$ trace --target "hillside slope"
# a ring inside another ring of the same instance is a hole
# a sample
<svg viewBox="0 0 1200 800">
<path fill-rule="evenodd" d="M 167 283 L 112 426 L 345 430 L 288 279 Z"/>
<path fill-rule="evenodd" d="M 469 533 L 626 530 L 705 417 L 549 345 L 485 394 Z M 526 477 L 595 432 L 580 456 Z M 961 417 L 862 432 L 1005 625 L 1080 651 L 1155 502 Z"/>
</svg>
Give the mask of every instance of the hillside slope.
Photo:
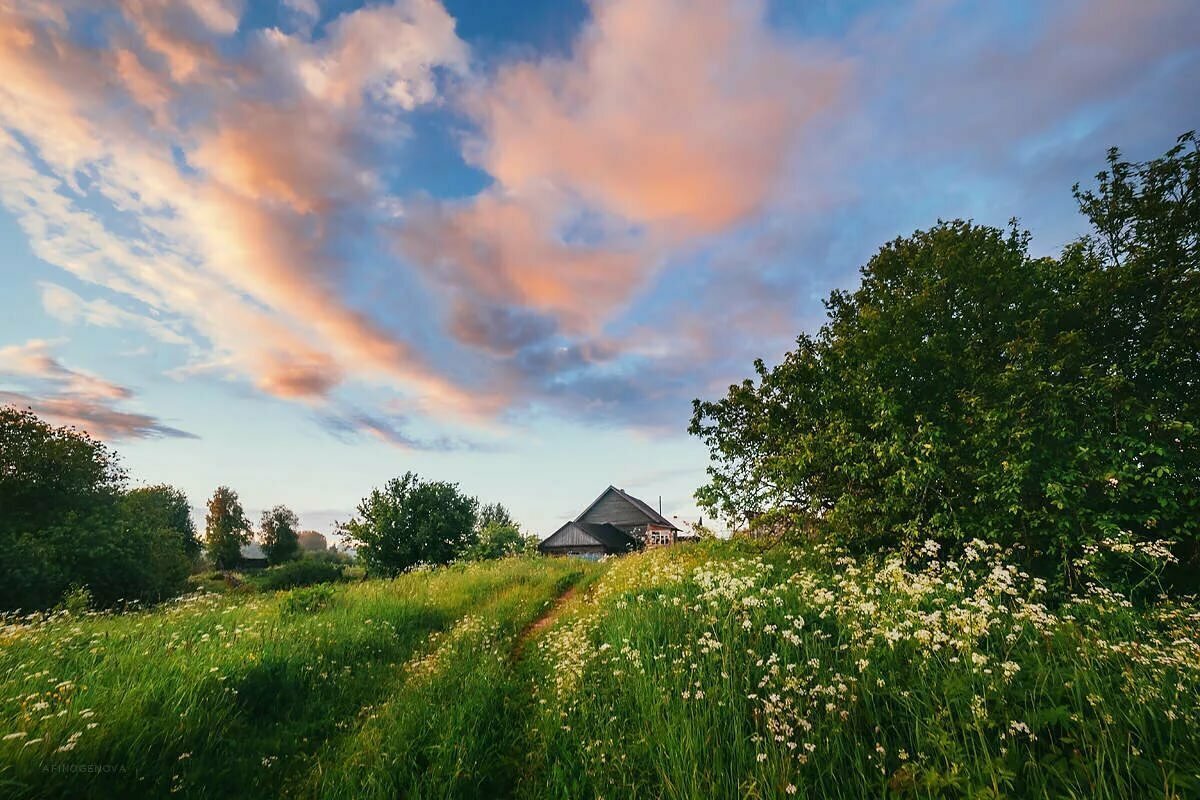
<svg viewBox="0 0 1200 800">
<path fill-rule="evenodd" d="M 827 552 L 713 543 L 658 550 L 598 565 L 570 560 L 514 560 L 339 587 L 318 603 L 300 591 L 267 597 L 195 599 L 174 607 L 125 617 L 67 618 L 5 627 L 0 663 L 0 788 L 21 797 L 158 797 L 505 797 L 1188 797 L 1200 795 L 1200 617 L 1193 605 L 1168 603 L 1138 611 L 1101 587 L 1054 609 L 1044 603 L 1040 585 L 980 545 L 959 562 L 939 560 L 931 548 L 917 563 L 859 562 Z M 70 764 L 110 766 L 84 773 L 67 769 Z"/>
</svg>

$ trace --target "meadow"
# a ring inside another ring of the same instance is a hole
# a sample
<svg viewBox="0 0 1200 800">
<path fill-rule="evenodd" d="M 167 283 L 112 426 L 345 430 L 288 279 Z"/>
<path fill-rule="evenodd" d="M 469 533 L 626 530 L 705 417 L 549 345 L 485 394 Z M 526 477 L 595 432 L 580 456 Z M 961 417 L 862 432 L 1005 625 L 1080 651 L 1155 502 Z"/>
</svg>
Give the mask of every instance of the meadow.
<svg viewBox="0 0 1200 800">
<path fill-rule="evenodd" d="M 16 797 L 433 797 L 622 798 L 795 797 L 1196 797 L 1200 793 L 1200 611 L 1193 602 L 1164 600 L 1141 607 L 1100 586 L 1051 602 L 1042 582 L 1025 574 L 994 547 L 977 542 L 956 559 L 941 558 L 934 544 L 912 555 L 854 559 L 830 548 L 715 542 L 654 550 L 600 564 L 572 560 L 524 558 L 411 572 L 393 581 L 374 580 L 244 596 L 201 594 L 156 609 L 122 614 L 9 618 L 0 636 L 0 794 Z"/>
</svg>

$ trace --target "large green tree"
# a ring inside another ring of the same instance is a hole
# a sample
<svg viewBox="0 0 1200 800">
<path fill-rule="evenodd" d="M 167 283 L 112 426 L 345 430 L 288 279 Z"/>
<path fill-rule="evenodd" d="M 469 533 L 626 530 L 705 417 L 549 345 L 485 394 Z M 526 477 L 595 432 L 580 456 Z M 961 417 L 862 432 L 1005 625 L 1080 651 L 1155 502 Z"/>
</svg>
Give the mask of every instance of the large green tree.
<svg viewBox="0 0 1200 800">
<path fill-rule="evenodd" d="M 389 481 L 382 489 L 375 489 L 358 505 L 356 517 L 341 525 L 342 532 L 357 546 L 359 556 L 372 572 L 393 575 L 420 563 L 443 564 L 458 558 L 474 542 L 478 503 L 475 498 L 464 495 L 455 483 L 421 480 L 416 473 L 408 472 Z"/>
<path fill-rule="evenodd" d="M 0 405 L 0 533 L 18 530 L 34 530 L 68 514 L 88 513 L 94 506 L 108 504 L 119 495 L 126 481 L 126 474 L 115 453 L 104 444 L 76 428 L 54 426 L 37 417 L 32 410 Z"/>
<path fill-rule="evenodd" d="M 1126 163 L 1114 149 L 1094 188 L 1074 193 L 1093 230 L 1054 259 L 1030 255 L 1028 234 L 959 222 L 942 223 L 885 245 L 862 270 L 861 286 L 854 292 L 835 291 L 827 301 L 828 321 L 815 335 L 800 335 L 795 348 L 773 369 L 756 361 L 757 378 L 734 386 L 717 402 L 696 401 L 690 430 L 711 449 L 710 481 L 696 495 L 703 505 L 739 520 L 770 512 L 860 549 L 894 547 L 929 537 L 952 542 L 976 537 L 1024 547 L 1032 562 L 1073 584 L 1078 555 L 1098 543 L 1170 540 L 1182 561 L 1196 561 L 1200 536 L 1200 269 L 1200 152 L 1191 133 L 1158 160 Z"/>
<path fill-rule="evenodd" d="M 264 551 L 270 564 L 279 564 L 298 557 L 300 553 L 298 533 L 299 520 L 295 513 L 285 506 L 279 505 L 262 513 L 260 527 Z"/>
<path fill-rule="evenodd" d="M 231 569 L 240 563 L 240 548 L 250 540 L 250 524 L 239 501 L 237 493 L 228 487 L 222 486 L 215 490 L 207 505 L 205 540 L 205 550 L 216 569 Z"/>
<path fill-rule="evenodd" d="M 183 587 L 190 563 L 188 551 L 194 539 L 185 496 L 165 486 L 124 491 L 125 475 L 115 454 L 105 445 L 76 428 L 52 426 L 28 410 L 0 406 L 0 575 L 0 608 L 33 610 L 54 606 L 71 587 L 86 587 L 98 605 L 109 606 L 123 600 L 155 601 L 173 595 Z"/>
<path fill-rule="evenodd" d="M 147 524 L 175 535 L 179 540 L 185 553 L 190 557 L 198 556 L 201 549 L 187 496 L 182 490 L 163 484 L 134 488 L 124 493 L 121 500 L 125 517 L 140 519 Z"/>
</svg>

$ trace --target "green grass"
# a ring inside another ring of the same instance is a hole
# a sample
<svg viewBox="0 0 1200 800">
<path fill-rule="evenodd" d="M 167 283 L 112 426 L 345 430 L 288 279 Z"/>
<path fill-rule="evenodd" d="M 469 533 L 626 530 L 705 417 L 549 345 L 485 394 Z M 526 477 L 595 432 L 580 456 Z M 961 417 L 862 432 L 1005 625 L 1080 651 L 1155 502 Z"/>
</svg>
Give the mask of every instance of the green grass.
<svg viewBox="0 0 1200 800">
<path fill-rule="evenodd" d="M 411 574 L 398 580 L 325 585 L 290 592 L 212 597 L 136 614 L 55 619 L 7 626 L 0 635 L 0 734 L 22 734 L 0 741 L 0 796 L 28 797 L 214 797 L 391 798 L 1027 797 L 1126 798 L 1200 796 L 1200 611 L 1191 603 L 1166 602 L 1138 610 L 1100 588 L 1055 609 L 1045 606 L 1039 584 L 985 549 L 958 562 L 855 561 L 827 552 L 716 543 L 658 550 L 600 565 L 568 560 L 519 559 Z M 550 626 L 522 639 L 572 584 L 577 589 Z M 67 765 L 110 765 L 123 771 L 96 774 L 60 771 Z"/>
<path fill-rule="evenodd" d="M 717 545 L 650 553 L 619 563 L 602 578 L 594 594 L 542 641 L 531 667 L 538 676 L 538 712 L 530 725 L 532 770 L 519 788 L 526 797 L 1026 797 L 1125 798 L 1200 797 L 1200 615 L 1194 605 L 1167 603 L 1139 611 L 1101 588 L 1052 611 L 1042 603 L 1041 586 L 983 547 L 962 562 L 859 562 L 830 553 Z"/>
<path fill-rule="evenodd" d="M 479 615 L 507 631 L 540 612 L 587 567 L 575 562 L 509 559 L 501 562 L 409 574 L 398 579 L 321 587 L 322 597 L 314 601 L 313 589 L 249 596 L 201 596 L 154 611 L 117 616 L 59 617 L 31 624 L 6 626 L 0 634 L 0 735 L 19 734 L 0 741 L 0 797 L 164 797 L 174 792 L 187 797 L 272 797 L 310 773 L 321 774 L 325 752 L 340 754 L 339 740 L 356 737 L 366 709 L 388 697 L 405 683 L 408 661 L 424 657 L 438 632 L 454 628 L 467 614 Z"/>
</svg>

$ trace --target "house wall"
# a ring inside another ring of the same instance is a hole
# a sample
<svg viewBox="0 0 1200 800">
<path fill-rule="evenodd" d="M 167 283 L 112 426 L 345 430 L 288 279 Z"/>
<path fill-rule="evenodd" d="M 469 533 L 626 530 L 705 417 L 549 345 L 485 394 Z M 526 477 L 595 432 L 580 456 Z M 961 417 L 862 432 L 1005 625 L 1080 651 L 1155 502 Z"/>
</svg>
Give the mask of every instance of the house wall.
<svg viewBox="0 0 1200 800">
<path fill-rule="evenodd" d="M 562 547 L 552 546 L 544 549 L 543 551 L 546 555 L 559 556 L 577 556 L 591 559 L 595 559 L 605 555 L 605 548 L 600 545 L 575 545 Z"/>
<path fill-rule="evenodd" d="M 543 543 L 543 547 L 555 547 L 560 548 L 570 546 L 591 546 L 597 544 L 596 540 L 589 536 L 572 522 L 565 525 L 549 537 Z"/>
</svg>

